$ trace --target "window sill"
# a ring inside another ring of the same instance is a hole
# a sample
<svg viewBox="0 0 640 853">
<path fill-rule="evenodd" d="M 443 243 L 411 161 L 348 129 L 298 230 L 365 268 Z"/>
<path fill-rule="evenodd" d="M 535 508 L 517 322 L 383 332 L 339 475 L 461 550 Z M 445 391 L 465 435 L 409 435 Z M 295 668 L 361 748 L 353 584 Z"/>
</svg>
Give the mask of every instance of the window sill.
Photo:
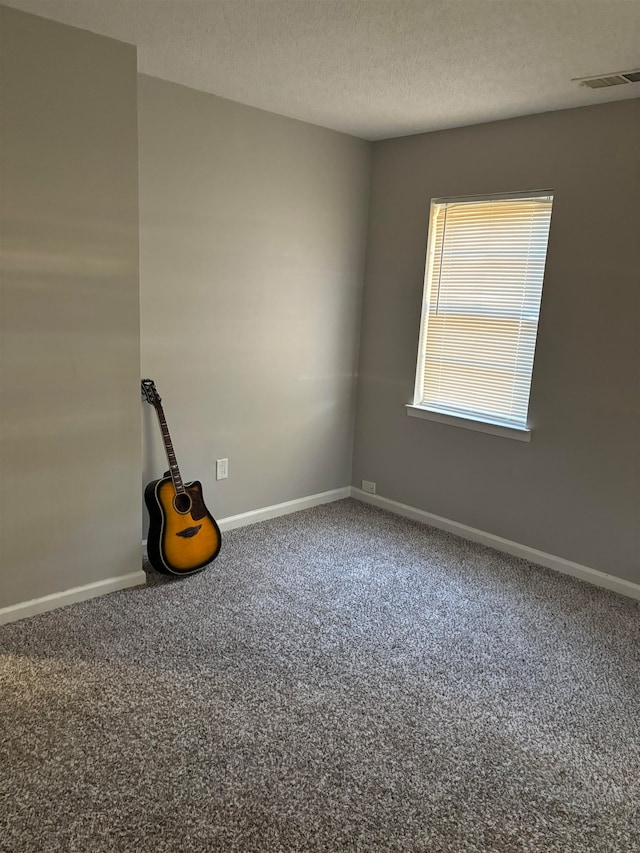
<svg viewBox="0 0 640 853">
<path fill-rule="evenodd" d="M 447 414 L 411 404 L 407 404 L 406 409 L 409 416 L 425 419 L 454 426 L 526 442 L 531 442 L 531 430 L 526 428 L 513 427 L 451 414 Z"/>
</svg>

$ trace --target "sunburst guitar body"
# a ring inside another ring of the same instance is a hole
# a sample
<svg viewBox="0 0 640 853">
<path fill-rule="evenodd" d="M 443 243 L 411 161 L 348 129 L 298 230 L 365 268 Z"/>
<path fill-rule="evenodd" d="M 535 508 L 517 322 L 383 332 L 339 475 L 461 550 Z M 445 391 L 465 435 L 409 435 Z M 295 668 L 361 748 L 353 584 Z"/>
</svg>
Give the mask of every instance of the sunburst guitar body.
<svg viewBox="0 0 640 853">
<path fill-rule="evenodd" d="M 148 484 L 144 496 L 150 519 L 147 541 L 147 550 L 149 561 L 156 570 L 162 573 L 176 575 L 188 575 L 202 570 L 216 558 L 221 546 L 221 535 L 219 527 L 204 503 L 201 483 L 197 481 L 184 484 L 180 473 L 160 398 L 153 380 L 145 379 L 141 382 L 143 396 L 156 410 L 163 439 L 169 468 L 163 477 Z"/>
<path fill-rule="evenodd" d="M 221 535 L 218 525 L 204 503 L 201 484 L 196 481 L 185 484 L 185 494 L 176 494 L 173 480 L 169 475 L 148 484 L 145 490 L 145 502 L 149 512 L 150 520 L 147 542 L 147 552 L 150 563 L 158 571 L 169 574 L 184 575 L 199 571 L 214 560 L 221 548 Z"/>
</svg>

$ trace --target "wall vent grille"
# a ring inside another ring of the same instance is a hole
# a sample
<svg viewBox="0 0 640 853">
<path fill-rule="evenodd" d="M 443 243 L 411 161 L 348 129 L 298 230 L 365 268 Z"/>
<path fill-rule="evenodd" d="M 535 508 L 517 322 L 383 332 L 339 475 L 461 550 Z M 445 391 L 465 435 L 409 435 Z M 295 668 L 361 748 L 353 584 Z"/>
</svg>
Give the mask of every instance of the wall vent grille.
<svg viewBox="0 0 640 853">
<path fill-rule="evenodd" d="M 573 78 L 573 82 L 577 82 L 581 85 L 594 89 L 603 88 L 631 83 L 640 82 L 640 69 L 630 71 L 620 72 L 599 76 L 580 78 Z"/>
</svg>

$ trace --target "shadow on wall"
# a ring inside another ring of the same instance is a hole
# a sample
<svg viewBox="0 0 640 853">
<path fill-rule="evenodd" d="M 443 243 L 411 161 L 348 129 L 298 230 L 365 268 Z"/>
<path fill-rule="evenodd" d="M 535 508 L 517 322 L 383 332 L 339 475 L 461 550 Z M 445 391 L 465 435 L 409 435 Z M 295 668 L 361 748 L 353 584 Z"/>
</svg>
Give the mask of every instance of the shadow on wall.
<svg viewBox="0 0 640 853">
<path fill-rule="evenodd" d="M 142 522 L 143 538 L 146 539 L 149 522 L 149 515 L 144 500 L 144 489 L 149 482 L 161 476 L 164 471 L 157 470 L 154 460 L 155 454 L 155 443 L 157 439 L 158 427 L 156 412 L 150 405 L 141 399 L 142 444 L 143 456 L 141 491 Z"/>
</svg>

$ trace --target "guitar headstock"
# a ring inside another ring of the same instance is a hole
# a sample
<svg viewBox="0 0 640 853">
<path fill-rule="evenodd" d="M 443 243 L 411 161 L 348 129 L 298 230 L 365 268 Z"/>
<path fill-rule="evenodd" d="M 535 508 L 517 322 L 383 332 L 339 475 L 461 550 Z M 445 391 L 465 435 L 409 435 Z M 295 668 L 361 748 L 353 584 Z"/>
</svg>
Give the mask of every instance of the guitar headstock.
<svg viewBox="0 0 640 853">
<path fill-rule="evenodd" d="M 156 408 L 161 402 L 161 398 L 156 388 L 153 380 L 149 379 L 142 379 L 141 382 L 142 397 L 150 404 Z"/>
</svg>

